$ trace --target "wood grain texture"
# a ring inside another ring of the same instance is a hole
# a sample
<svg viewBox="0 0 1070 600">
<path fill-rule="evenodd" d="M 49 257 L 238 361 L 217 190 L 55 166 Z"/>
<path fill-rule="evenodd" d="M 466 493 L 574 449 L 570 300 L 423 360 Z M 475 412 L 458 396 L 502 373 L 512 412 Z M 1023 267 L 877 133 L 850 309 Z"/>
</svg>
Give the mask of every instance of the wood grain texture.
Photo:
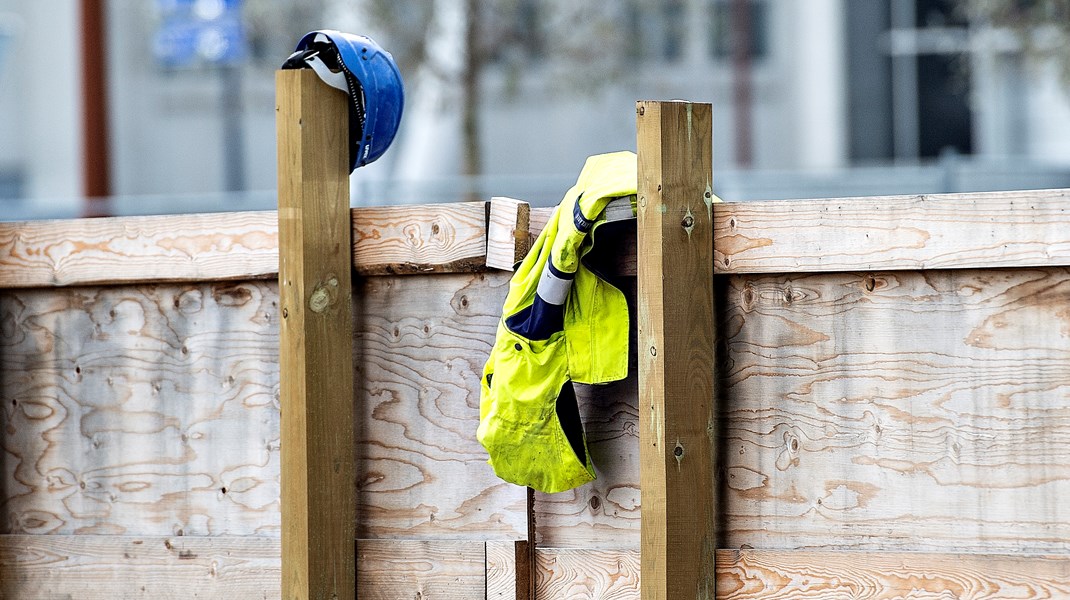
<svg viewBox="0 0 1070 600">
<path fill-rule="evenodd" d="M 352 213 L 353 239 L 353 261 L 358 274 L 367 275 L 482 271 L 486 268 L 487 246 L 487 204 L 483 202 L 466 202 L 450 204 L 353 209 Z"/>
<path fill-rule="evenodd" d="M 883 600 L 912 599 L 940 600 L 1019 599 L 1035 600 L 1070 597 L 1070 555 L 1054 556 L 849 552 L 813 552 L 746 550 L 718 550 L 717 596 L 723 600 L 840 599 L 870 598 Z"/>
<path fill-rule="evenodd" d="M 793 600 L 797 599 L 850 600 L 863 598 L 881 600 L 917 600 L 1042 599 L 1070 597 L 1070 557 L 1063 555 L 1032 556 L 1008 555 L 749 550 L 718 550 L 716 554 L 717 598 L 721 600 Z M 572 600 L 591 599 L 633 600 L 639 598 L 639 557 L 637 551 L 547 548 L 537 550 L 538 598 L 547 600 L 566 599 Z"/>
<path fill-rule="evenodd" d="M 143 599 L 233 598 L 275 600 L 281 598 L 281 551 L 279 538 L 170 536 L 162 537 L 79 535 L 0 535 L 0 600 L 43 600 L 55 598 L 78 598 L 82 600 Z M 358 540 L 357 545 L 357 582 L 362 598 L 381 599 L 411 598 L 473 600 L 486 598 L 486 553 L 482 542 L 391 540 Z"/>
<path fill-rule="evenodd" d="M 804 275 L 792 276 L 752 275 L 719 279 L 724 356 L 719 433 L 723 460 L 719 470 L 726 526 L 720 545 L 740 547 L 1047 553 L 1070 550 L 1070 443 L 1070 268 L 1048 268 Z"/>
<path fill-rule="evenodd" d="M 352 485 L 355 480 L 353 402 L 351 215 L 349 208 L 349 148 L 346 97 L 306 70 L 281 70 L 276 72 L 279 222 L 279 289 L 281 312 L 279 347 L 281 429 L 282 591 L 287 600 L 331 598 L 341 600 L 355 599 L 356 576 L 353 529 L 356 518 Z"/>
<path fill-rule="evenodd" d="M 0 533 L 96 533 L 150 535 L 279 535 L 278 296 L 273 282 L 16 290 L 0 294 Z M 358 279 L 354 340 L 359 385 L 354 392 L 358 423 L 360 530 L 365 537 L 527 539 L 525 490 L 497 480 L 473 434 L 478 418 L 478 378 L 490 349 L 509 274 L 410 276 Z"/>
<path fill-rule="evenodd" d="M 637 107 L 638 147 L 638 326 L 640 485 L 642 490 L 641 561 L 644 600 L 713 597 L 715 585 L 713 569 L 716 538 L 714 470 L 714 338 L 712 208 L 712 106 L 685 102 L 638 102 Z"/>
<path fill-rule="evenodd" d="M 640 596 L 640 561 L 638 551 L 544 548 L 537 548 L 536 553 L 536 597 L 542 600 L 638 600 Z"/>
<path fill-rule="evenodd" d="M 0 222 L 0 289 L 86 285 L 243 280 L 275 278 L 278 272 L 278 213 L 274 211 L 124 217 L 27 222 Z M 398 273 L 470 272 L 484 270 L 486 254 L 486 203 L 474 202 L 442 205 L 351 208 L 353 232 L 353 264 L 357 274 L 372 275 Z"/>
<path fill-rule="evenodd" d="M 462 539 L 527 540 L 525 489 L 499 480 L 486 462 L 488 456 L 475 437 L 479 411 L 479 379 L 493 342 L 509 280 L 508 272 L 410 277 L 379 277 L 358 279 L 355 293 L 361 300 L 356 308 L 357 399 L 359 536 L 404 538 L 447 537 Z"/>
<path fill-rule="evenodd" d="M 145 599 L 175 600 L 193 598 L 280 599 L 280 551 L 278 539 L 257 537 L 141 537 L 86 535 L 0 535 L 0 600 L 48 600 L 58 598 L 76 598 L 84 600 Z"/>
<path fill-rule="evenodd" d="M 514 265 L 528 253 L 532 241 L 529 237 L 530 215 L 531 208 L 526 202 L 504 197 L 493 197 L 490 202 L 487 235 L 486 267 L 512 271 Z"/>
<path fill-rule="evenodd" d="M 196 598 L 280 599 L 280 547 L 278 538 L 240 537 L 158 537 L 79 535 L 0 535 L 0 600 L 152 598 L 163 600 Z M 1070 597 L 1070 559 L 1065 555 L 1005 555 L 747 550 L 717 550 L 717 598 L 722 600 L 853 599 L 985 600 L 990 599 L 1035 600 Z M 480 542 L 358 540 L 358 584 L 363 595 L 373 598 L 512 598 L 504 587 L 494 583 L 497 550 L 505 551 L 513 542 L 488 543 L 485 556 Z M 537 550 L 537 587 L 539 600 L 639 599 L 639 562 L 638 551 L 546 548 Z"/>
<path fill-rule="evenodd" d="M 0 288 L 43 287 L 151 281 L 163 282 L 271 278 L 278 271 L 277 220 L 274 211 L 49 221 L 0 223 Z"/>
<path fill-rule="evenodd" d="M 277 359 L 279 310 L 274 282 L 14 290 L 0 291 L 0 533 L 184 535 L 278 535 L 279 416 Z"/>
<path fill-rule="evenodd" d="M 783 201 L 725 203 L 714 218 L 716 266 L 718 273 L 774 273 L 1050 266 L 1070 266 L 1070 189 Z"/>
<path fill-rule="evenodd" d="M 360 599 L 381 600 L 412 599 L 486 600 L 487 588 L 485 543 L 473 541 L 360 540 L 357 544 L 358 554 Z"/>
</svg>

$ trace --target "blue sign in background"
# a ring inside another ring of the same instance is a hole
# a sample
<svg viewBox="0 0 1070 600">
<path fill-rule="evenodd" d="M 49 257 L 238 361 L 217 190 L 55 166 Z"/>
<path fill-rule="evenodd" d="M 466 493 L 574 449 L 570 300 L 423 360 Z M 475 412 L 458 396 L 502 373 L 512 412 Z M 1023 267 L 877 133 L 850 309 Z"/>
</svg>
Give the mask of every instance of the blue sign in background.
<svg viewBox="0 0 1070 600">
<path fill-rule="evenodd" d="M 239 63 L 245 59 L 247 42 L 242 21 L 242 0 L 156 0 L 157 7 L 162 21 L 153 39 L 153 54 L 159 63 L 168 67 L 184 67 L 204 64 L 215 65 L 227 65 Z"/>
</svg>

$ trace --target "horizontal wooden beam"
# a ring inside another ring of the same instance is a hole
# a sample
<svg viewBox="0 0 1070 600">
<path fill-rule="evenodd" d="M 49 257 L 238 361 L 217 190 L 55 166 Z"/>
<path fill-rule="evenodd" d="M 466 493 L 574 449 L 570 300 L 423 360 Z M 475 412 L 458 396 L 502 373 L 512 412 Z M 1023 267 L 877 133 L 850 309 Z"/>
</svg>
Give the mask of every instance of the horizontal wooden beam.
<svg viewBox="0 0 1070 600">
<path fill-rule="evenodd" d="M 41 600 L 55 598 L 78 598 L 88 600 L 137 597 L 165 600 L 184 598 L 280 598 L 280 542 L 278 538 L 252 537 L 207 537 L 185 536 L 147 537 L 100 535 L 0 535 L 0 599 Z"/>
<path fill-rule="evenodd" d="M 0 222 L 0 289 L 157 282 L 182 282 L 268 279 L 278 276 L 278 221 L 276 211 L 260 211 L 27 222 Z M 361 208 L 351 209 L 353 228 L 353 263 L 357 275 L 484 271 L 486 252 L 486 202 L 472 202 L 440 205 Z"/>
<path fill-rule="evenodd" d="M 714 220 L 715 268 L 719 274 L 1049 266 L 1070 266 L 1070 189 L 1010 192 L 730 203 L 721 204 Z M 276 212 L 265 211 L 54 221 L 0 223 L 0 289 L 125 283 L 211 281 L 274 278 L 278 271 Z M 454 204 L 353 209 L 355 270 L 358 275 L 481 271 L 487 263 L 487 240 L 502 236 L 501 223 L 486 227 L 484 202 Z M 520 257 L 545 225 L 553 208 L 530 208 L 527 240 L 518 240 L 513 257 Z M 635 274 L 633 249 L 622 250 L 618 274 Z M 492 259 L 496 268 L 512 266 Z"/>
<path fill-rule="evenodd" d="M 31 600 L 72 597 L 87 600 L 135 597 L 162 600 L 195 598 L 280 599 L 280 539 L 267 537 L 127 536 L 97 535 L 0 535 L 0 598 Z M 358 540 L 357 545 L 357 586 L 371 598 L 445 598 L 460 600 L 484 600 L 488 568 L 485 542 L 474 541 Z M 499 564 L 501 570 L 510 570 L 508 564 Z"/>
<path fill-rule="evenodd" d="M 1050 190 L 729 203 L 719 206 L 714 221 L 715 267 L 718 273 L 777 273 L 1050 266 L 1070 266 L 1070 189 Z"/>
<path fill-rule="evenodd" d="M 36 599 L 70 596 L 90 600 L 125 597 L 131 594 L 163 600 L 195 597 L 280 598 L 280 539 L 267 537 L 126 536 L 106 535 L 0 535 L 0 598 Z M 731 550 L 717 550 L 717 598 L 724 600 L 791 598 L 907 597 L 921 599 L 1008 597 L 1027 599 L 1070 597 L 1070 555 L 1013 555 L 851 551 Z M 484 598 L 507 599 L 512 599 L 512 542 L 380 540 L 358 540 L 358 585 L 372 597 Z M 542 548 L 536 550 L 537 598 L 639 598 L 639 556 L 636 550 L 609 550 Z"/>
<path fill-rule="evenodd" d="M 486 268 L 487 245 L 487 206 L 484 201 L 433 205 L 358 208 L 353 210 L 353 263 L 359 275 L 446 273 L 482 271 Z"/>
<path fill-rule="evenodd" d="M 802 200 L 755 201 L 719 204 L 714 220 L 715 269 L 718 274 L 819 272 L 1049 266 L 1070 266 L 1070 189 Z M 542 230 L 553 208 L 531 208 L 529 232 L 533 239 Z M 634 256 L 629 265 L 621 266 L 621 274 L 634 274 Z"/>
<path fill-rule="evenodd" d="M 752 600 L 790 598 L 896 598 L 927 599 L 998 597 L 1035 600 L 1070 596 L 1070 555 L 1046 555 L 1042 556 L 863 552 L 851 551 L 828 552 L 747 549 L 743 550 L 717 550 L 716 555 L 716 598 L 723 600 Z M 582 599 L 607 598 L 630 600 L 639 598 L 639 552 L 627 551 L 546 548 L 536 550 L 536 597 Z"/>
<path fill-rule="evenodd" d="M 273 277 L 278 269 L 277 215 L 275 211 L 249 212 L 0 223 L 0 288 L 46 287 L 97 284 L 252 279 Z"/>
</svg>

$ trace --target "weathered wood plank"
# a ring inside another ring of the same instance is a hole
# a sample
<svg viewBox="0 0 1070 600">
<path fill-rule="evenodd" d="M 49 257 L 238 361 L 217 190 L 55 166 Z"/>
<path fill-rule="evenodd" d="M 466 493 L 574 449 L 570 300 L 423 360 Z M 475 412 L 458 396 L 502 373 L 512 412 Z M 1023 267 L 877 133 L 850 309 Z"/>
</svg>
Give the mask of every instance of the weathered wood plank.
<svg viewBox="0 0 1070 600">
<path fill-rule="evenodd" d="M 484 543 L 473 541 L 360 540 L 357 544 L 358 552 L 360 598 L 375 600 L 420 599 L 485 600 L 487 589 L 486 551 Z"/>
<path fill-rule="evenodd" d="M 1041 600 L 1049 598 L 1070 597 L 1070 555 L 1040 556 L 856 552 L 817 552 L 742 550 L 718 550 L 718 595 L 722 600 L 736 600 L 793 598 L 798 599 L 902 598 L 940 600 L 951 598 L 960 599 L 1005 598 Z"/>
<path fill-rule="evenodd" d="M 278 271 L 277 220 L 275 211 L 27 222 L 0 223 L 0 288 L 42 287 L 150 281 L 163 282 L 272 278 Z"/>
<path fill-rule="evenodd" d="M 280 599 L 280 550 L 278 538 L 246 537 L 173 537 L 26 535 L 1 535 L 0 540 L 0 599 L 35 600 L 62 597 L 96 600 L 128 598 L 186 599 L 191 597 Z M 724 600 L 774 600 L 790 598 L 890 598 L 947 599 L 1011 598 L 1031 600 L 1070 596 L 1070 559 L 1065 555 L 1008 555 L 748 550 L 717 550 L 717 598 Z M 358 544 L 358 584 L 362 592 L 373 598 L 449 598 L 482 598 L 485 577 L 488 598 L 513 598 L 494 592 L 501 587 L 492 583 L 492 547 L 503 549 L 512 541 L 487 545 L 485 573 L 480 542 L 360 540 Z M 537 597 L 544 600 L 599 598 L 621 600 L 639 598 L 639 559 L 637 551 L 545 548 L 537 550 Z"/>
<path fill-rule="evenodd" d="M 447 536 L 462 539 L 527 540 L 526 489 L 500 481 L 486 463 L 487 455 L 474 436 L 479 412 L 479 378 L 491 348 L 508 285 L 509 273 L 494 272 L 482 274 L 461 274 L 420 277 L 378 277 L 358 280 L 356 294 L 362 300 L 357 308 L 354 353 L 359 357 L 357 397 L 359 537 L 413 538 Z"/>
<path fill-rule="evenodd" d="M 471 272 L 484 270 L 486 266 L 487 248 L 487 206 L 485 202 L 459 203 L 422 206 L 403 206 L 353 209 L 352 213 L 353 225 L 353 262 L 360 275 L 406 274 L 441 272 Z"/>
<path fill-rule="evenodd" d="M 686 102 L 638 102 L 637 106 L 638 146 L 638 334 L 640 450 L 640 480 L 642 492 L 641 559 L 644 582 L 641 593 L 644 600 L 711 597 L 715 590 L 713 550 L 717 541 L 714 500 L 714 346 L 712 204 L 712 106 Z"/>
<path fill-rule="evenodd" d="M 279 223 L 280 367 L 281 443 L 282 577 L 283 596 L 292 599 L 334 598 L 345 600 L 355 598 L 356 577 L 353 527 L 356 517 L 352 485 L 355 480 L 353 406 L 351 214 L 349 208 L 349 152 L 346 98 L 307 70 L 281 70 L 276 72 Z"/>
<path fill-rule="evenodd" d="M 716 264 L 718 273 L 776 273 L 1049 266 L 1070 266 L 1070 189 L 955 194 L 731 203 L 719 207 L 714 223 Z"/>
<path fill-rule="evenodd" d="M 0 222 L 0 289 L 57 286 L 242 280 L 276 278 L 278 271 L 278 217 L 276 211 L 243 212 L 27 222 Z M 442 205 L 351 208 L 354 268 L 360 276 L 398 273 L 471 272 L 484 270 L 486 254 L 486 202 L 474 202 Z"/>
<path fill-rule="evenodd" d="M 94 600 L 137 598 L 166 600 L 195 598 L 280 599 L 280 551 L 278 538 L 250 537 L 143 537 L 84 535 L 0 535 L 0 599 L 19 600 L 45 600 L 59 598 Z"/>
<path fill-rule="evenodd" d="M 596 599 L 617 600 L 638 600 L 640 596 L 640 563 L 638 551 L 581 549 L 536 548 L 536 597 L 542 600 L 592 600 Z"/>
<path fill-rule="evenodd" d="M 717 599 L 724 600 L 773 600 L 808 598 L 835 599 L 874 598 L 949 599 L 1011 598 L 1037 600 L 1070 596 L 1070 557 L 1063 555 L 1032 556 L 1008 555 L 750 550 L 717 550 Z M 639 598 L 639 557 L 636 551 L 549 548 L 537 550 L 537 586 L 539 599 L 599 599 L 630 600 Z"/>
<path fill-rule="evenodd" d="M 249 537 L 50 535 L 0 535 L 0 600 L 40 600 L 69 597 L 90 600 L 122 598 L 185 599 L 192 598 L 281 599 L 281 551 L 279 538 Z M 363 599 L 432 598 L 484 600 L 487 575 L 483 542 L 391 540 L 358 540 L 357 582 Z"/>
<path fill-rule="evenodd" d="M 490 202 L 487 235 L 487 254 L 486 267 L 512 271 L 514 265 L 528 253 L 532 241 L 529 237 L 530 215 L 531 208 L 526 202 L 504 197 L 493 197 Z"/>
<path fill-rule="evenodd" d="M 0 533 L 183 535 L 279 535 L 278 301 L 274 282 L 260 282 L 17 290 L 0 291 Z"/>
<path fill-rule="evenodd" d="M 722 367 L 721 429 L 723 510 L 726 526 L 721 543 L 732 547 L 1004 552 L 1070 552 L 1070 477 L 1070 345 L 1070 268 L 1048 268 L 732 277 L 719 281 L 720 329 L 727 352 Z"/>
</svg>

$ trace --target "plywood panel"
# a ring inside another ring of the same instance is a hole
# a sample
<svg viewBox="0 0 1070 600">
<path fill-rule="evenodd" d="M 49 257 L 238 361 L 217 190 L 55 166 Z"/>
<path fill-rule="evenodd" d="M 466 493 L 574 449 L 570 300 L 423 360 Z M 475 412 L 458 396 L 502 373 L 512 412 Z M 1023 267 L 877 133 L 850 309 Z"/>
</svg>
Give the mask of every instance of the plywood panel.
<svg viewBox="0 0 1070 600">
<path fill-rule="evenodd" d="M 858 598 L 940 600 L 968 600 L 986 598 L 1036 600 L 1067 597 L 1070 593 L 1070 557 L 1063 555 L 1032 556 L 1007 555 L 743 550 L 717 550 L 717 598 L 721 600 L 780 600 L 799 599 L 846 600 Z M 634 551 L 547 548 L 537 551 L 537 587 L 539 600 L 596 599 L 632 600 L 639 598 L 639 555 Z"/>
<path fill-rule="evenodd" d="M 96 283 L 249 279 L 274 276 L 278 269 L 277 217 L 275 211 L 48 221 L 0 223 L 0 288 L 61 286 Z"/>
<path fill-rule="evenodd" d="M 224 535 L 277 535 L 279 462 L 277 296 L 275 285 L 267 282 L 8 291 L 0 295 L 0 443 L 0 524 L 3 532 Z M 478 378 L 490 348 L 508 276 L 471 274 L 418 277 L 377 277 L 357 281 L 363 300 L 355 317 L 358 381 L 356 396 L 359 444 L 360 531 L 368 537 L 433 536 L 526 540 L 525 489 L 500 482 L 485 463 L 486 455 L 473 436 L 478 420 Z"/>
<path fill-rule="evenodd" d="M 487 455 L 474 436 L 479 417 L 479 377 L 492 345 L 508 283 L 508 273 L 369 278 L 357 280 L 358 313 L 355 317 L 358 395 L 358 536 L 367 538 L 445 536 L 467 539 L 527 539 L 525 489 L 497 479 L 486 462 Z"/>
<path fill-rule="evenodd" d="M 374 600 L 419 599 L 486 600 L 486 550 L 483 542 L 470 541 L 360 540 L 357 545 L 358 581 L 359 598 Z"/>
<path fill-rule="evenodd" d="M 278 535 L 278 483 L 279 457 L 277 298 L 275 283 L 268 282 L 5 291 L 0 298 L 0 533 L 184 535 Z"/>
<path fill-rule="evenodd" d="M 1070 468 L 1070 269 L 1023 269 L 732 277 L 722 282 L 722 324 L 725 348 L 720 471 L 726 527 L 721 546 L 767 548 L 856 548 L 912 551 L 1063 552 L 1070 546 Z"/>
<path fill-rule="evenodd" d="M 1070 265 L 1070 189 L 952 194 L 729 203 L 719 206 L 715 221 L 715 264 L 718 273 L 783 273 L 873 270 L 913 270 L 947 268 L 978 268 Z"/>
<path fill-rule="evenodd" d="M 86 535 L 0 535 L 0 599 L 21 600 L 46 600 L 58 598 L 77 598 L 83 600 L 109 600 L 119 598 L 137 598 L 161 600 L 199 598 L 280 599 L 280 551 L 278 538 L 248 537 L 141 537 Z"/>
<path fill-rule="evenodd" d="M 481 271 L 485 269 L 487 252 L 487 207 L 485 201 L 421 206 L 368 207 L 353 210 L 353 259 L 358 273 L 364 275 L 387 274 Z"/>
</svg>

